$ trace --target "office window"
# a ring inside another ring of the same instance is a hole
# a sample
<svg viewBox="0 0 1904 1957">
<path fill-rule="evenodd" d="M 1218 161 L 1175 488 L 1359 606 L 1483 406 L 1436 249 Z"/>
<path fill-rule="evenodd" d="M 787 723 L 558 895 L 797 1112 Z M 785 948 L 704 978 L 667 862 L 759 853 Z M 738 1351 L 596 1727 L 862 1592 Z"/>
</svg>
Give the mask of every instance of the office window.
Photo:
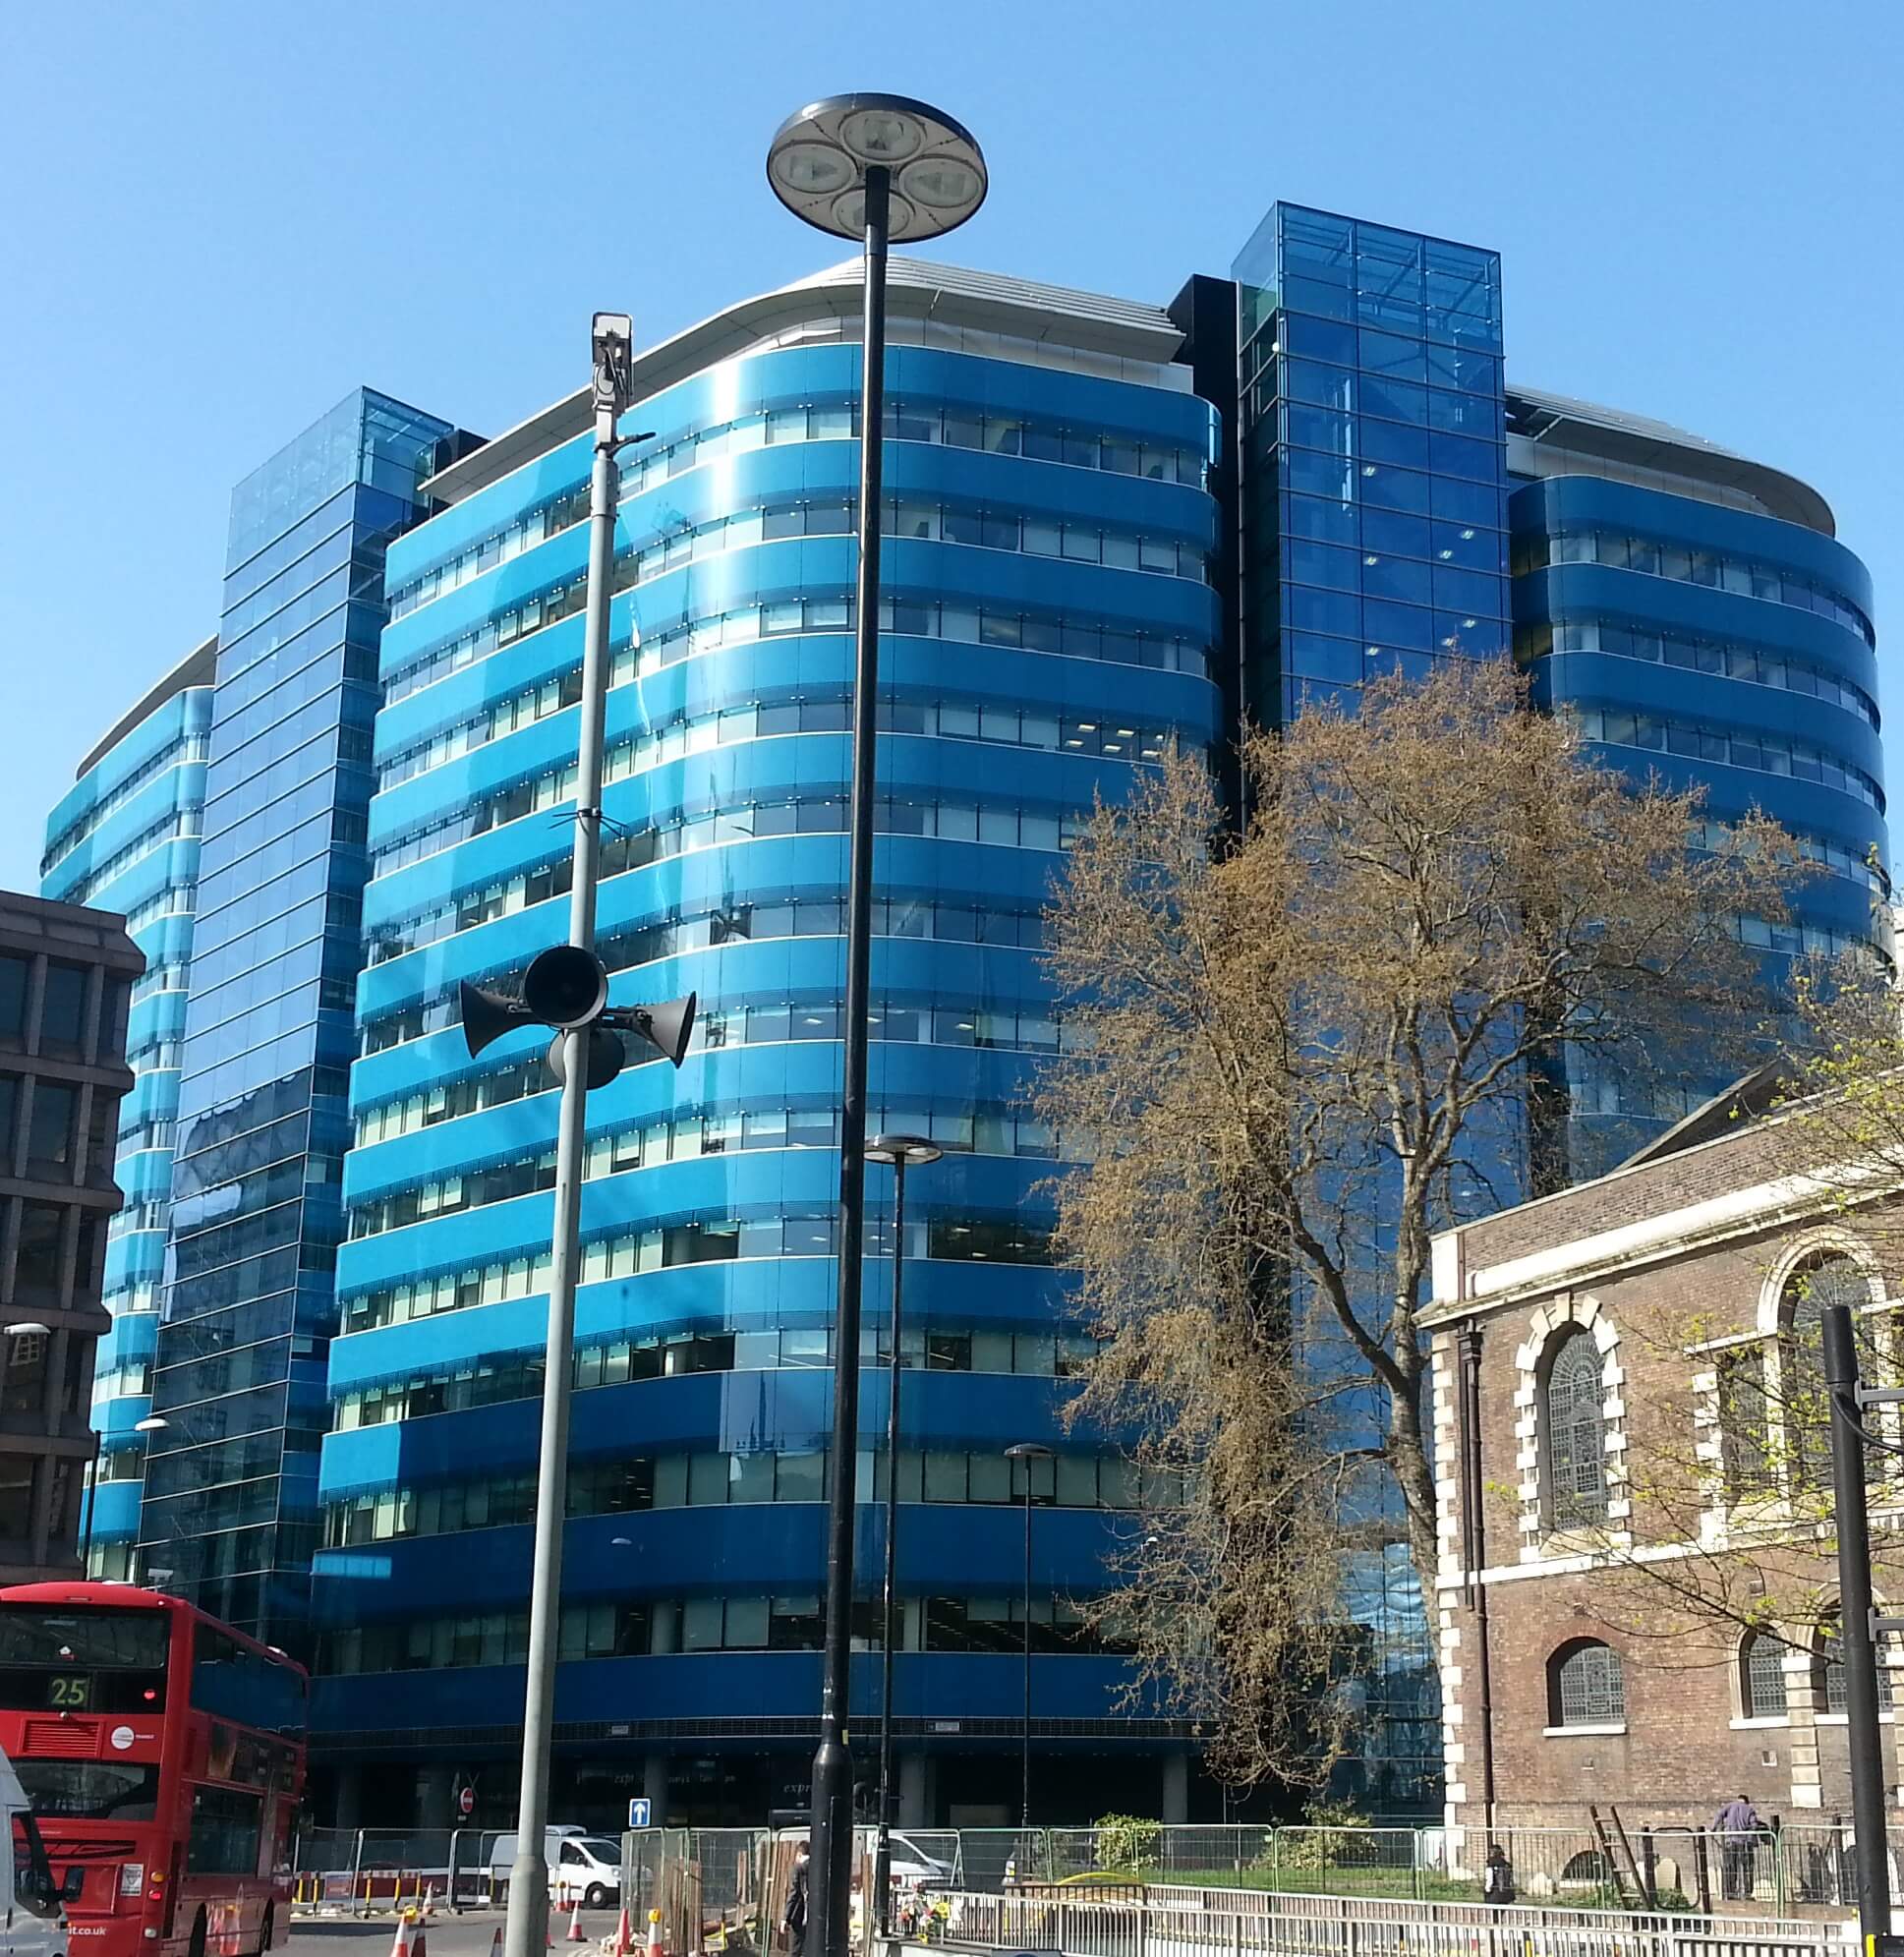
<svg viewBox="0 0 1904 1957">
<path fill-rule="evenodd" d="M 83 1035 L 87 969 L 84 967 L 49 961 L 42 1007 L 40 1052 L 65 1057 L 79 1057 Z"/>
<path fill-rule="evenodd" d="M 80 1090 L 71 1085 L 42 1079 L 34 1083 L 29 1126 L 28 1153 L 28 1174 L 37 1180 L 69 1181 L 73 1152 L 73 1136 Z"/>
<path fill-rule="evenodd" d="M 0 955 L 0 1044 L 18 1047 L 24 1043 L 27 992 L 30 968 L 29 961 L 20 957 Z"/>
</svg>

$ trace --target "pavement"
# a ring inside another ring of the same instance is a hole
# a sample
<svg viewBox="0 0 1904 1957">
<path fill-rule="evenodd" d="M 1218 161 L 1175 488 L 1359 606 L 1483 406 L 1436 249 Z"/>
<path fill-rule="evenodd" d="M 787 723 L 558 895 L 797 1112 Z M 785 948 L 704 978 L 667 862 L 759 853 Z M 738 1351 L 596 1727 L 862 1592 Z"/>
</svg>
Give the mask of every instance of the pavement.
<svg viewBox="0 0 1904 1957">
<path fill-rule="evenodd" d="M 294 1920 L 288 1946 L 293 1957 L 387 1957 L 395 1937 L 394 1920 L 387 1915 L 366 1919 L 299 1917 Z M 501 1910 L 465 1911 L 460 1917 L 437 1911 L 426 1925 L 426 1957 L 488 1957 L 505 1916 Z M 572 1950 L 576 1957 L 587 1957 L 600 1951 L 600 1939 L 614 1934 L 618 1920 L 617 1911 L 581 1912 L 581 1926 L 586 1941 L 572 1945 L 567 1942 L 568 1916 L 549 1917 L 556 1955 Z"/>
</svg>

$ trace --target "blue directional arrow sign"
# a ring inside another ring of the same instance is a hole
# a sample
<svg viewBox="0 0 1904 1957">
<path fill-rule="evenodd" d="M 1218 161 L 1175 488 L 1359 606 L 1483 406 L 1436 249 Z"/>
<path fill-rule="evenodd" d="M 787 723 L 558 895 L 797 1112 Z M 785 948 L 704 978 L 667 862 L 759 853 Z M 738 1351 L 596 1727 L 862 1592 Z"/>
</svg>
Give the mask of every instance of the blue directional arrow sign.
<svg viewBox="0 0 1904 1957">
<path fill-rule="evenodd" d="M 645 1829 L 651 1825 L 652 1802 L 647 1798 L 633 1798 L 629 1804 L 628 1825 L 630 1829 Z"/>
</svg>

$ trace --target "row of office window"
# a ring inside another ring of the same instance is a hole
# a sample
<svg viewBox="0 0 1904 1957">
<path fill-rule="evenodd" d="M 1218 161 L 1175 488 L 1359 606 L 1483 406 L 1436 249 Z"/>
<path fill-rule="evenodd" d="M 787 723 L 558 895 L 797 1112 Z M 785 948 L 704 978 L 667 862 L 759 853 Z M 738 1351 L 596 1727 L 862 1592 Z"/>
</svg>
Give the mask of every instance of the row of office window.
<svg viewBox="0 0 1904 1957">
<path fill-rule="evenodd" d="M 876 998 L 868 1013 L 869 1037 L 875 1041 L 1049 1054 L 1067 1050 L 1063 1022 L 1043 1012 L 986 1009 L 967 1003 L 910 1006 Z M 466 1077 L 360 1109 L 355 1123 L 355 1145 L 364 1146 L 554 1089 L 541 1054 L 490 1072 Z M 841 1008 L 830 1000 L 711 1008 L 696 1017 L 689 1052 L 722 1050 L 750 1045 L 839 1039 Z M 646 1065 L 645 1051 L 628 1055 L 631 1065 Z"/>
<path fill-rule="evenodd" d="M 1804 656 L 1752 645 L 1634 627 L 1599 619 L 1563 619 L 1516 628 L 1515 655 L 1525 664 L 1554 653 L 1585 652 L 1637 660 L 1735 679 L 1817 698 L 1858 714 L 1875 730 L 1881 725 L 1876 702 L 1863 689 Z"/>
<path fill-rule="evenodd" d="M 1851 794 L 1882 815 L 1886 803 L 1877 781 L 1861 770 L 1807 741 L 1782 734 L 1677 719 L 1626 709 L 1569 705 L 1565 709 L 1586 739 L 1746 769 L 1820 784 Z"/>
<path fill-rule="evenodd" d="M 619 847 L 601 867 L 606 876 L 711 847 L 798 835 L 843 834 L 848 826 L 846 796 L 839 794 L 781 795 L 759 803 L 722 795 L 718 809 L 682 807 L 615 839 Z M 885 796 L 877 804 L 874 824 L 879 834 L 933 837 L 1055 851 L 1069 847 L 1091 819 L 1073 800 L 1044 805 L 975 801 L 961 798 Z M 472 801 L 465 812 L 436 823 L 378 852 L 373 874 L 388 874 L 478 835 L 573 798 L 576 769 L 574 763 L 495 795 Z M 629 745 L 611 751 L 605 777 L 609 784 L 631 773 Z"/>
<path fill-rule="evenodd" d="M 773 1107 L 680 1115 L 596 1136 L 588 1144 L 583 1173 L 588 1180 L 709 1156 L 767 1150 L 837 1147 L 840 1120 L 837 1109 Z M 353 1240 L 554 1186 L 554 1150 L 533 1159 L 516 1159 L 477 1171 L 442 1175 L 353 1206 L 348 1233 Z M 952 1111 L 891 1105 L 871 1111 L 869 1131 L 925 1135 L 949 1152 L 1010 1156 L 1042 1161 L 1060 1160 L 1061 1144 L 1049 1125 L 1012 1111 L 1010 1104 L 976 1109 L 968 1102 Z"/>
<path fill-rule="evenodd" d="M 1347 365 L 1290 354 L 1281 361 L 1279 399 L 1285 404 L 1304 404 L 1361 418 L 1365 423 L 1382 422 L 1404 424 L 1411 428 L 1468 436 L 1489 444 L 1501 444 L 1505 433 L 1503 404 L 1496 393 L 1431 385 L 1376 372 L 1358 372 Z M 1303 321 L 1290 337 L 1306 338 L 1312 327 Z M 1279 425 L 1265 416 L 1255 426 L 1275 429 Z M 1265 401 L 1260 386 L 1255 397 L 1259 405 Z"/>
<path fill-rule="evenodd" d="M 1209 648 L 1200 640 L 1131 624 L 1106 623 L 1101 613 L 1077 620 L 1059 612 L 936 601 L 882 600 L 882 631 L 1014 648 L 1207 677 Z M 638 639 L 622 640 L 612 648 L 610 687 L 715 650 L 802 633 L 851 632 L 856 608 L 849 594 L 759 601 L 687 614 L 685 606 L 703 595 L 690 589 L 682 594 L 683 613 L 671 623 L 651 622 Z M 387 684 L 386 699 L 391 704 L 497 650 L 493 621 L 409 668 Z"/>
<path fill-rule="evenodd" d="M 968 699 L 885 699 L 877 705 L 879 731 L 1029 747 L 1040 750 L 1153 762 L 1161 760 L 1169 743 L 1183 737 L 1179 728 L 1141 721 L 1115 711 L 1066 716 L 990 703 L 976 696 Z M 634 774 L 721 746 L 803 732 L 846 732 L 851 726 L 851 693 L 843 686 L 769 703 L 752 701 L 691 716 L 677 712 L 617 743 L 605 758 L 605 767 L 618 763 L 620 775 Z M 402 757 L 407 778 L 513 729 L 499 719 L 524 700 L 552 699 L 548 712 L 572 703 L 566 684 L 572 673 L 497 707 L 481 722 L 468 723 Z M 453 749 L 438 746 L 454 739 L 465 743 Z"/>
<path fill-rule="evenodd" d="M 816 1503 L 829 1499 L 828 1449 L 687 1452 L 570 1466 L 566 1513 L 570 1519 L 676 1508 L 774 1503 Z M 324 1507 L 322 1546 L 332 1548 L 529 1524 L 536 1518 L 538 1474 L 534 1468 L 458 1482 L 369 1491 Z M 906 1452 L 898 1455 L 898 1494 L 900 1501 L 999 1506 L 1025 1499 L 1021 1476 L 1014 1488 L 1013 1465 L 1000 1450 Z M 1147 1510 L 1181 1501 L 1181 1487 L 1117 1456 L 1059 1454 L 1044 1488 L 1033 1487 L 1032 1502 L 1065 1507 Z M 856 1488 L 884 1494 L 885 1454 L 862 1450 L 855 1465 Z"/>
<path fill-rule="evenodd" d="M 730 905 L 700 913 L 671 914 L 652 923 L 607 934 L 598 941 L 597 952 L 610 974 L 689 951 L 744 941 L 838 935 L 843 928 L 843 903 L 829 897 Z M 1044 912 L 939 901 L 929 897 L 895 896 L 876 899 L 871 910 L 873 936 L 987 945 L 1038 950 L 1043 949 Z M 459 1024 L 459 999 L 446 989 L 426 1001 L 376 1015 L 363 1022 L 363 1052 L 370 1055 Z M 521 971 L 471 974 L 472 980 L 501 989 L 520 985 Z"/>
<path fill-rule="evenodd" d="M 1788 831 L 1803 857 L 1881 897 L 1889 897 L 1891 879 L 1873 853 L 1861 855 L 1824 836 L 1798 831 Z M 1732 832 L 1727 824 L 1707 820 L 1695 825 L 1691 836 L 1692 846 L 1717 849 L 1727 846 Z"/>
<path fill-rule="evenodd" d="M 591 487 L 586 479 L 536 505 L 388 593 L 386 602 L 390 619 L 394 622 L 431 600 L 446 594 L 588 518 Z"/>
<path fill-rule="evenodd" d="M 831 1212 L 771 1214 L 752 1219 L 691 1222 L 592 1239 L 583 1246 L 582 1283 L 627 1278 L 665 1268 L 745 1258 L 836 1256 L 837 1212 Z M 361 1294 L 340 1300 L 343 1332 L 352 1333 L 546 1292 L 549 1281 L 548 1252 L 525 1253 Z M 907 1224 L 906 1255 L 952 1261 L 1045 1265 L 1052 1261 L 1050 1233 L 1032 1225 L 974 1216 L 948 1215 Z M 868 1221 L 864 1254 L 880 1256 L 879 1241 L 891 1232 Z"/>
<path fill-rule="evenodd" d="M 968 507 L 909 498 L 887 498 L 882 505 L 882 533 L 892 537 L 956 544 L 1206 582 L 1208 565 L 1202 548 L 1173 536 L 1102 526 L 1096 519 L 1067 521 L 1006 509 Z M 781 540 L 856 534 L 856 498 L 774 502 L 652 536 L 642 547 L 617 553 L 610 588 L 619 594 L 677 569 L 761 544 Z M 586 597 L 586 573 L 576 573 L 513 604 L 482 625 L 425 650 L 388 674 L 384 704 L 394 704 L 432 678 L 570 615 L 580 608 Z"/>
<path fill-rule="evenodd" d="M 38 1055 L 66 1059 L 89 1059 L 84 1048 L 87 991 L 91 968 L 49 958 L 45 963 L 36 1027 Z M 28 1044 L 29 992 L 32 960 L 27 956 L 0 954 L 0 1051 L 20 1051 Z M 105 992 L 98 1025 L 101 1050 L 110 1052 L 116 1028 L 124 1023 L 126 981 L 102 977 Z"/>
<path fill-rule="evenodd" d="M 1512 553 L 1513 575 L 1521 576 L 1551 564 L 1596 563 L 1765 600 L 1821 615 L 1856 633 L 1875 648 L 1875 630 L 1865 613 L 1829 587 L 1804 574 L 1720 550 L 1610 529 L 1582 529 L 1516 536 Z"/>
<path fill-rule="evenodd" d="M 676 1330 L 592 1343 L 576 1350 L 571 1381 L 577 1390 L 712 1371 L 826 1368 L 832 1364 L 830 1328 L 784 1326 L 766 1330 L 717 1333 Z M 333 1404 L 333 1427 L 341 1431 L 541 1397 L 545 1368 L 540 1354 L 469 1365 L 454 1372 L 378 1383 L 338 1396 Z M 900 1368 L 947 1372 L 983 1372 L 1052 1378 L 1078 1378 L 1097 1351 L 1096 1340 L 1083 1333 L 939 1326 L 901 1332 Z M 861 1358 L 869 1367 L 889 1364 L 888 1325 L 874 1322 L 862 1326 Z"/>
<path fill-rule="evenodd" d="M 202 831 L 202 812 L 194 807 L 173 811 L 141 833 L 96 866 L 62 897 L 63 901 L 84 904 L 137 862 L 177 839 L 198 836 Z"/>
<path fill-rule="evenodd" d="M 559 1614 L 558 1660 L 727 1650 L 816 1651 L 824 1647 L 824 1622 L 819 1594 L 703 1597 L 565 1605 Z M 528 1652 L 527 1611 L 458 1615 L 335 1629 L 319 1640 L 318 1669 L 324 1676 L 524 1664 Z M 901 1649 L 1021 1654 L 1026 1639 L 1026 1621 L 1021 1598 L 935 1596 L 903 1599 Z M 1115 1652 L 1129 1648 L 1089 1623 L 1071 1600 L 1032 1597 L 1029 1640 L 1034 1652 L 1068 1655 Z M 879 1649 L 883 1619 L 878 1601 L 855 1601 L 852 1640 L 855 1650 Z"/>
<path fill-rule="evenodd" d="M 114 1157 L 114 1139 L 108 1125 L 116 1117 L 116 1100 L 102 1089 L 93 1089 L 86 1133 L 80 1127 L 81 1087 L 39 1075 L 31 1078 L 0 1072 L 0 1174 L 12 1175 L 19 1144 L 27 1179 L 63 1184 L 101 1184 L 110 1179 Z"/>
<path fill-rule="evenodd" d="M 190 885 L 167 887 L 126 914 L 126 928 L 129 933 L 136 933 L 145 926 L 167 916 L 178 915 L 191 916 L 196 908 L 196 888 Z"/>
<path fill-rule="evenodd" d="M 87 805 L 59 835 L 50 840 L 40 862 L 40 875 L 43 879 L 109 817 L 128 803 L 156 777 L 175 767 L 205 761 L 208 753 L 208 736 L 199 731 L 178 736 L 155 753 L 104 796 Z"/>
<path fill-rule="evenodd" d="M 1208 471 L 1204 455 L 1175 444 L 1118 436 L 1100 431 L 926 403 L 889 402 L 883 415 L 886 439 L 935 443 L 1202 488 Z M 620 465 L 621 495 L 633 496 L 715 459 L 767 446 L 825 439 L 857 439 L 860 412 L 855 400 L 754 412 L 628 456 Z M 586 518 L 590 491 L 586 482 L 532 509 L 393 591 L 388 602 L 393 620 Z"/>
</svg>

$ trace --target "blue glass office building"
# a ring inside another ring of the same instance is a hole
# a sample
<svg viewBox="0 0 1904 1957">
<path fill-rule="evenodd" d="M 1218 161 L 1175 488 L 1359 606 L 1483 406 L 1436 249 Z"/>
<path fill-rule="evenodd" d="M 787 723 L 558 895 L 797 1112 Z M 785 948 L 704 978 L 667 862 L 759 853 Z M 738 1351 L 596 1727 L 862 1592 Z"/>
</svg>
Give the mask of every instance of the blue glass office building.
<svg viewBox="0 0 1904 1957">
<path fill-rule="evenodd" d="M 187 656 L 121 719 L 81 762 L 76 783 L 47 818 L 41 895 L 121 912 L 146 962 L 144 975 L 133 983 L 126 1046 L 135 1085 L 119 1104 L 115 1176 L 125 1204 L 108 1225 L 102 1299 L 113 1323 L 95 1349 L 91 1406 L 100 1447 L 92 1483 L 89 1575 L 120 1579 L 132 1577 L 146 1445 L 137 1424 L 148 1415 L 172 1180 L 172 1155 L 191 955 L 216 641 L 209 639 Z"/>
<path fill-rule="evenodd" d="M 1515 388 L 1507 396 L 1516 647 L 1543 707 L 1571 714 L 1610 764 L 1677 785 L 1704 784 L 1706 819 L 1721 823 L 1757 806 L 1793 832 L 1818 872 L 1796 892 L 1789 921 L 1741 919 L 1741 933 L 1774 971 L 1801 954 L 1835 955 L 1857 943 L 1887 949 L 1889 885 L 1871 579 L 1860 561 L 1834 539 L 1830 508 L 1809 486 L 1672 427 L 1555 395 Z M 1566 1083 L 1561 1154 L 1546 1180 L 1572 1181 L 1601 1173 L 1724 1085 L 1723 1068 L 1641 1082 L 1575 1065 Z"/>
<path fill-rule="evenodd" d="M 1189 1732 L 1119 1707 L 1123 1660 L 1078 1639 L 1072 1609 L 1138 1492 L 1117 1452 L 1056 1419 L 1078 1350 L 1039 1185 L 1067 1145 L 1028 1119 L 1025 1084 L 1066 1037 L 1039 968 L 1039 913 L 1077 811 L 1124 788 L 1167 739 L 1208 749 L 1233 795 L 1232 737 L 1389 666 L 1520 652 L 1543 705 L 1574 713 L 1614 761 L 1706 783 L 1715 820 L 1758 802 L 1798 829 L 1824 866 L 1793 928 L 1741 924 L 1769 956 L 1875 936 L 1884 841 L 1869 585 L 1815 490 L 1678 431 L 1508 382 L 1499 258 L 1487 251 L 1295 206 L 1275 207 L 1225 278 L 1192 277 L 1169 310 L 900 260 L 892 291 L 872 1083 L 876 1124 L 937 1135 L 947 1156 L 910 1182 L 898 1709 L 903 1812 L 913 1820 L 1007 1818 L 1016 1792 L 1023 1515 L 1002 1450 L 1024 1439 L 1058 1451 L 1033 1486 L 1036 1806 L 1054 1818 L 1202 1807 Z M 475 448 L 427 416 L 359 394 L 240 490 L 211 705 L 203 841 L 151 1456 L 135 1567 L 317 1659 L 317 1805 L 345 1821 L 447 1823 L 459 1779 L 489 1824 L 513 1808 L 556 1109 L 533 1033 L 467 1057 L 453 999 L 462 978 L 504 987 L 566 930 L 590 412 L 583 392 Z M 855 266 L 739 304 L 642 356 L 618 534 L 601 939 L 617 1002 L 700 992 L 703 1021 L 685 1067 L 639 1064 L 592 1100 L 554 1786 L 560 1816 L 608 1823 L 644 1791 L 675 1819 L 743 1820 L 801 1805 L 817 1711 L 845 849 L 858 288 Z M 1370 1555 L 1356 1593 L 1385 1661 L 1361 1793 L 1384 1809 L 1434 1803 L 1439 1744 L 1426 1609 L 1405 1557 Z M 1560 1175 L 1586 1173 L 1679 1111 L 1574 1080 Z M 54 819 L 55 841 L 143 767 L 153 696 Z M 891 1189 L 875 1169 L 865 1363 L 883 1359 Z M 864 1640 L 854 1720 L 876 1706 L 877 1510 L 860 1529 Z M 857 1476 L 870 1493 L 884 1377 L 868 1372 Z M 134 1518 L 107 1490 L 99 1518 L 122 1550 Z M 109 1434 L 144 1402 L 115 1391 Z"/>
<path fill-rule="evenodd" d="M 591 1100 L 554 1805 L 606 1817 L 633 1791 L 708 1816 L 797 1806 L 815 1733 L 836 1188 L 856 465 L 855 268 L 710 319 L 637 363 L 638 419 L 657 435 L 624 462 L 606 739 L 609 844 L 598 934 L 617 1002 L 700 993 L 701 1028 L 684 1068 L 640 1065 Z M 1161 310 L 903 263 L 893 280 L 872 1081 L 876 1127 L 934 1135 L 948 1154 L 910 1184 L 906 1443 L 901 1452 L 899 1726 L 908 1810 L 997 1809 L 1019 1732 L 1022 1526 L 1004 1448 L 1030 1439 L 1058 1450 L 1034 1485 L 1035 1727 L 1057 1774 L 1045 1798 L 1069 1809 L 1124 1771 L 1135 1800 L 1158 1801 L 1160 1750 L 1184 1768 L 1188 1737 L 1117 1712 L 1121 1660 L 1082 1648 L 1068 1596 L 1089 1589 L 1117 1514 L 1136 1501 L 1129 1466 L 1057 1418 L 1076 1345 L 1048 1257 L 1044 1180 L 1063 1146 L 1022 1106 L 1030 1070 L 1065 1040 L 1039 963 L 1040 912 L 1076 813 L 1174 739 L 1201 750 L 1217 736 L 1215 502 L 1204 483 L 1218 419 L 1174 360 L 1183 337 Z M 589 440 L 577 398 L 430 483 L 452 506 L 391 547 L 382 679 L 352 1117 L 317 1586 L 326 1743 L 361 1763 L 416 1762 L 429 1808 L 446 1801 L 450 1770 L 475 1774 L 480 1801 L 513 1799 L 556 1113 L 534 1033 L 469 1060 L 455 1016 L 458 980 L 504 986 L 565 929 Z M 876 1255 L 890 1254 L 888 1191 L 875 1182 Z M 877 1381 L 855 1469 L 870 1490 Z M 870 1631 L 878 1535 L 861 1537 Z M 877 1362 L 883 1303 L 873 1291 L 865 1359 Z M 872 1706 L 877 1660 L 866 1657 L 854 1703 Z"/>
<path fill-rule="evenodd" d="M 448 426 L 361 389 L 244 481 L 235 491 L 208 725 L 189 995 L 180 1055 L 164 1298 L 152 1356 L 151 1432 L 138 1533 L 143 1573 L 254 1633 L 297 1650 L 304 1645 L 311 1553 L 317 1540 L 317 1450 L 324 1418 L 324 1357 L 334 1318 L 331 1272 L 342 1223 L 339 1193 L 359 935 L 384 547 L 418 512 L 417 482 L 443 458 Z"/>
</svg>

